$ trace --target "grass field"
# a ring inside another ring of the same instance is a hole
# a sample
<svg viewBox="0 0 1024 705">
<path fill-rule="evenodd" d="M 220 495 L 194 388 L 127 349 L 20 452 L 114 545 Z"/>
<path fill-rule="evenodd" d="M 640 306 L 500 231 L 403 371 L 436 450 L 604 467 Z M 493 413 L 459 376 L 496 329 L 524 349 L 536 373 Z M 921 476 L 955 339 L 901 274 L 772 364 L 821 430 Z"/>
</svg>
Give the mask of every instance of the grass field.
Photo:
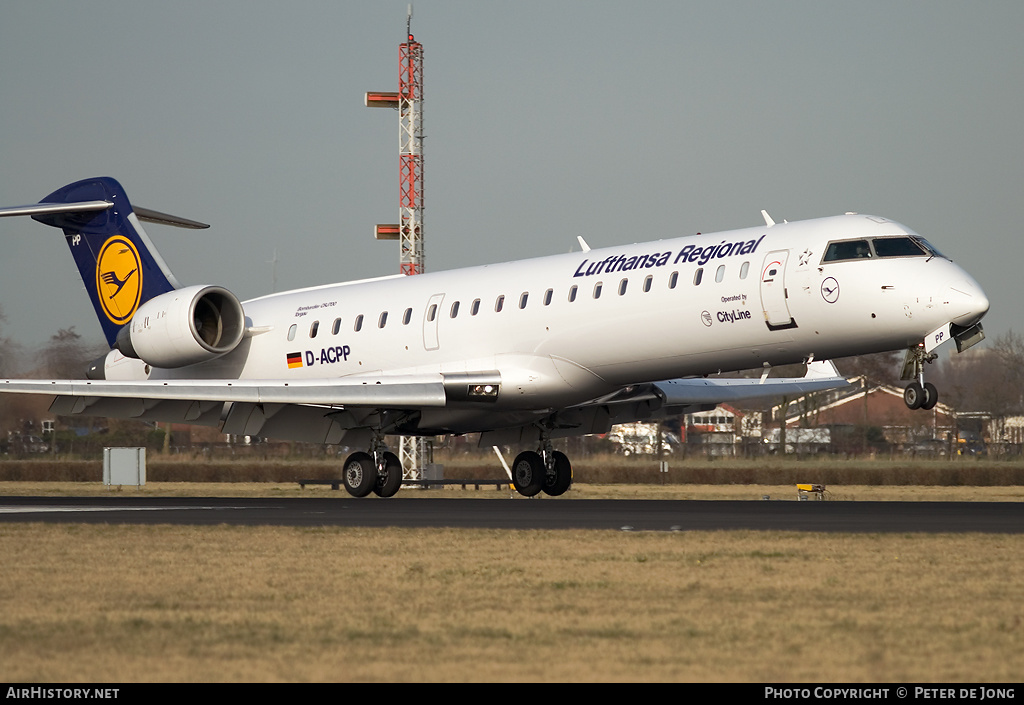
<svg viewBox="0 0 1024 705">
<path fill-rule="evenodd" d="M 404 530 L 6 524 L 0 527 L 0 602 L 0 679 L 13 682 L 264 681 L 447 681 L 1016 682 L 1024 668 L 1024 629 L 1018 592 L 1024 579 L 1023 536 L 881 535 L 862 536 L 744 532 L 684 533 Z"/>
<path fill-rule="evenodd" d="M 10 682 L 445 681 L 1017 682 L 1024 671 L 1024 614 L 1019 595 L 1024 579 L 1024 535 L 855 535 L 769 532 L 643 532 L 50 525 L 0 524 L 0 679 Z M 577 485 L 570 496 L 593 497 L 797 498 L 791 485 L 681 486 Z M 1020 502 L 1024 487 L 835 487 L 837 499 L 978 499 Z M 155 483 L 120 494 L 235 496 L 322 496 L 332 490 L 271 483 Z M 96 483 L 3 483 L 1 494 L 107 494 L 119 491 Z M 508 491 L 447 489 L 444 496 L 509 498 Z"/>
</svg>

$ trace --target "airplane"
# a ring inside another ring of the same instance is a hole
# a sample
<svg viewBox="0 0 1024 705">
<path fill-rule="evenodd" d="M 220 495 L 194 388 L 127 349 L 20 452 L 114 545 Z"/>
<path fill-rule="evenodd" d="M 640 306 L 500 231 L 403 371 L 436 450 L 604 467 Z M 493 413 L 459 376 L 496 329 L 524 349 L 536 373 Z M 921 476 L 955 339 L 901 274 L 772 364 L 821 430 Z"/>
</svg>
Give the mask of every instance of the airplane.
<svg viewBox="0 0 1024 705">
<path fill-rule="evenodd" d="M 918 234 L 886 217 L 852 214 L 778 224 L 763 210 L 764 226 L 592 250 L 580 236 L 583 251 L 411 276 L 392 276 L 292 290 L 241 302 L 222 285 L 180 285 L 142 227 L 142 221 L 198 229 L 207 225 L 131 205 L 122 186 L 110 177 L 98 177 L 69 184 L 33 205 L 0 209 L 0 216 L 27 216 L 63 231 L 111 350 L 80 380 L 0 380 L 0 392 L 54 395 L 51 411 L 59 415 L 102 416 L 219 427 L 222 432 L 366 448 L 350 454 L 342 466 L 343 483 L 350 495 L 391 497 L 402 487 L 402 468 L 386 437 L 480 433 L 480 444 L 525 446 L 510 468 L 514 487 L 523 496 L 561 496 L 572 484 L 571 461 L 551 445 L 555 438 L 608 432 L 614 423 L 669 417 L 744 399 L 795 396 L 846 385 L 830 359 L 906 348 L 904 400 L 909 408 L 931 409 L 939 399 L 936 387 L 923 378 L 938 346 L 953 339 L 959 352 L 980 341 L 989 301 L 977 281 Z M 772 366 L 806 363 L 804 378 L 769 378 Z M 761 368 L 761 378 L 725 378 L 715 374 Z"/>
</svg>

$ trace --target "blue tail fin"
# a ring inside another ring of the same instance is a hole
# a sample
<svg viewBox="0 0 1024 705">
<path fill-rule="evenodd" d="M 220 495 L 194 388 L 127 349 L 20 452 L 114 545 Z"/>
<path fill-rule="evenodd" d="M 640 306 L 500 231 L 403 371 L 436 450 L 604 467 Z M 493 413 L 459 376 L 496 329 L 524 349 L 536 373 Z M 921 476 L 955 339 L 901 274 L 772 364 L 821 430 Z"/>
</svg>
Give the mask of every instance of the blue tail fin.
<svg viewBox="0 0 1024 705">
<path fill-rule="evenodd" d="M 113 345 L 118 332 L 132 317 L 140 305 L 154 297 L 180 287 L 144 231 L 140 221 L 161 222 L 189 227 L 206 227 L 201 224 L 142 209 L 133 209 L 121 185 L 110 177 L 98 177 L 77 182 L 59 189 L 41 201 L 37 210 L 29 214 L 39 222 L 62 229 L 108 342 Z"/>
</svg>

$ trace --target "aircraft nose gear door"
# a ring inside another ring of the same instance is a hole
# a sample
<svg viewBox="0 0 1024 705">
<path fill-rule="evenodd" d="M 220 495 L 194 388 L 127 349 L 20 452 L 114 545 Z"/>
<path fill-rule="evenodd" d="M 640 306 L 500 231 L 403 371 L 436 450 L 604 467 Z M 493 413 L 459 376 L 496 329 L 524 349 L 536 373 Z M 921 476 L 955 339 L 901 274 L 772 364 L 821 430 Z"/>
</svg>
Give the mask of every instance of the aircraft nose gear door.
<svg viewBox="0 0 1024 705">
<path fill-rule="evenodd" d="M 762 270 L 760 290 L 765 319 L 769 329 L 774 330 L 796 328 L 797 324 L 792 317 L 788 307 L 785 280 L 785 272 L 788 255 L 788 250 L 780 250 L 767 253 Z"/>
</svg>

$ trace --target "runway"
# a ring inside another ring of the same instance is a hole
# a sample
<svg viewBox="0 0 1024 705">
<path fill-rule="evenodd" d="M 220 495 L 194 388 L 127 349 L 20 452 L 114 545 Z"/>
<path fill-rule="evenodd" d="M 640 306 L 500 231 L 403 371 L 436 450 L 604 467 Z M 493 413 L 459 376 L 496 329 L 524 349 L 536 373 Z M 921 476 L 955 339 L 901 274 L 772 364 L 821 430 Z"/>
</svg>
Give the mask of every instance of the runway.
<svg viewBox="0 0 1024 705">
<path fill-rule="evenodd" d="M 319 526 L 549 530 L 586 529 L 625 531 L 699 531 L 732 530 L 880 533 L 920 532 L 935 533 L 1024 533 L 1024 503 L 993 502 L 708 501 L 678 500 L 471 499 L 393 498 L 387 500 L 343 498 L 236 499 L 216 498 L 100 498 L 0 497 L 0 522 L 90 523 L 127 524 Z"/>
</svg>

